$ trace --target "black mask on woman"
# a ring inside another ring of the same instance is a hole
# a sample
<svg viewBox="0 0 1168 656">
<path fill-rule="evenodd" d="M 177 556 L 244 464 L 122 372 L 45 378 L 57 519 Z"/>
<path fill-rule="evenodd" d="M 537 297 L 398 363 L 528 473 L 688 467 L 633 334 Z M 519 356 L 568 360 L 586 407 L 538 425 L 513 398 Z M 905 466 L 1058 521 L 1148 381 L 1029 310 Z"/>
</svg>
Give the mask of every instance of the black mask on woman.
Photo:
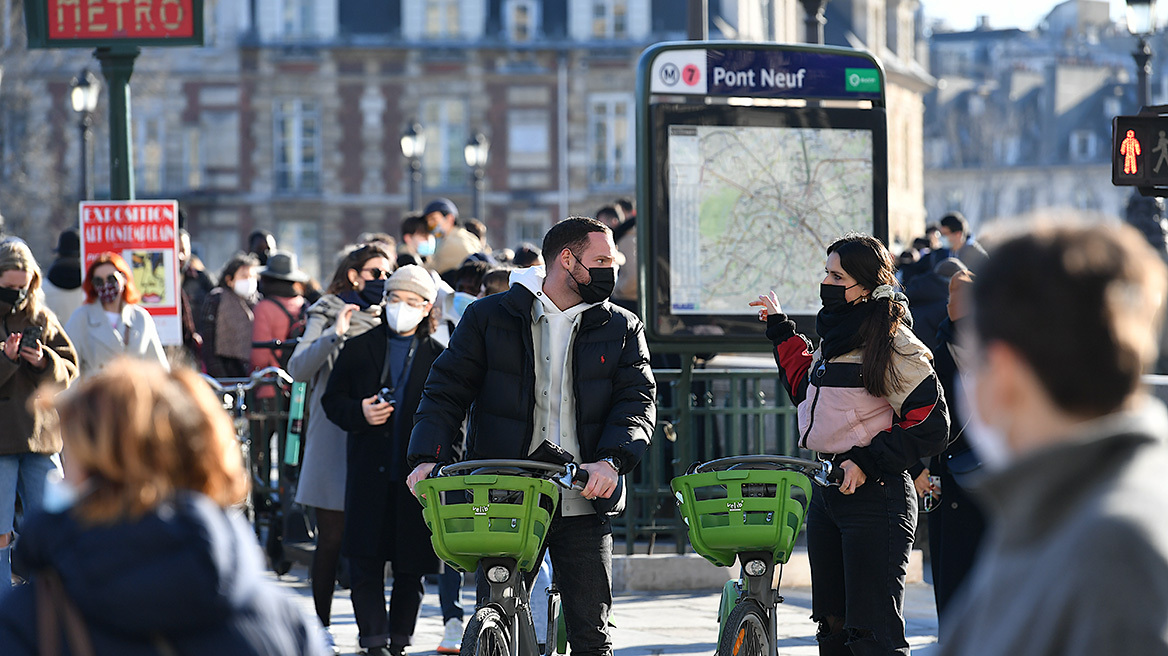
<svg viewBox="0 0 1168 656">
<path fill-rule="evenodd" d="M 577 286 L 577 291 L 584 303 L 593 304 L 601 302 L 609 298 L 614 291 L 616 278 L 616 272 L 614 268 L 608 267 L 586 268 L 590 276 L 590 282 L 581 284 L 569 270 L 570 275 Z"/>
<path fill-rule="evenodd" d="M 386 279 L 378 279 L 366 281 L 364 286 L 358 293 L 361 299 L 371 306 L 383 304 L 385 292 L 385 287 Z"/>
<path fill-rule="evenodd" d="M 820 293 L 823 309 L 829 312 L 837 312 L 846 308 L 849 304 L 846 298 L 846 291 L 857 285 L 857 283 L 847 287 L 836 285 L 820 284 Z"/>
<path fill-rule="evenodd" d="M 16 307 L 27 297 L 27 290 L 24 288 L 0 288 L 0 314 L 9 314 L 15 311 Z"/>
</svg>

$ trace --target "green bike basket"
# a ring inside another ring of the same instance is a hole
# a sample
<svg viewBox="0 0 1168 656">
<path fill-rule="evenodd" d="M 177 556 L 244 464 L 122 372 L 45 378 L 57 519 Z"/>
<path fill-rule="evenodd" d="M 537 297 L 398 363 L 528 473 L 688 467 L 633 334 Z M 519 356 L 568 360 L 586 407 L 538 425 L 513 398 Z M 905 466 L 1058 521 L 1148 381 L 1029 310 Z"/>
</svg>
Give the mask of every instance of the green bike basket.
<svg viewBox="0 0 1168 656">
<path fill-rule="evenodd" d="M 431 538 L 435 554 L 461 571 L 474 571 L 480 559 L 487 557 L 516 557 L 520 571 L 529 571 L 538 566 L 536 560 L 559 499 L 559 489 L 551 482 L 540 478 L 495 474 L 472 474 L 431 478 L 418 482 L 415 488 L 423 509 L 423 517 L 432 534 Z"/>
<path fill-rule="evenodd" d="M 737 553 L 745 551 L 771 551 L 776 563 L 787 563 L 804 521 L 812 492 L 810 480 L 802 473 L 782 470 L 738 469 L 688 474 L 674 478 L 671 483 L 681 514 L 688 528 L 689 539 L 695 551 L 717 566 L 728 567 L 735 563 Z"/>
</svg>

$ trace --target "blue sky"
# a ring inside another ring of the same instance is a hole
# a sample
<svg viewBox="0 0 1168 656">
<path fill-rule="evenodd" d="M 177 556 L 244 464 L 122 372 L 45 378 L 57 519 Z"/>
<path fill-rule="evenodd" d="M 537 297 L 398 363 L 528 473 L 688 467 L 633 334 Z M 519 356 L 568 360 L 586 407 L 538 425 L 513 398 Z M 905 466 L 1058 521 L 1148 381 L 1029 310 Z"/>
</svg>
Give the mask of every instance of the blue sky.
<svg viewBox="0 0 1168 656">
<path fill-rule="evenodd" d="M 976 24 L 978 15 L 989 15 L 991 28 L 1019 27 L 1027 30 L 1033 27 L 1055 6 L 1059 4 L 1059 0 L 980 0 L 973 2 L 958 0 L 922 0 L 927 18 L 943 18 L 953 29 L 960 30 L 972 29 Z M 1113 19 L 1122 19 L 1125 4 L 1123 0 L 1110 0 Z M 1168 12 L 1160 8 L 1157 13 L 1162 17 Z"/>
</svg>

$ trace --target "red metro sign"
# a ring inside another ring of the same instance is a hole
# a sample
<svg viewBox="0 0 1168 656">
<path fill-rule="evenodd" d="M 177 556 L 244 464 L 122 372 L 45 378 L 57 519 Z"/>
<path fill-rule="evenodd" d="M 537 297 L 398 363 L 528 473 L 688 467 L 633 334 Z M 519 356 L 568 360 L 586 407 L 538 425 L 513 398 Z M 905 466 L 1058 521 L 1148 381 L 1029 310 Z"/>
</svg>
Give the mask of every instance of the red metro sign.
<svg viewBox="0 0 1168 656">
<path fill-rule="evenodd" d="M 203 41 L 203 0 L 25 0 L 26 22 L 28 29 L 30 47 L 98 47 L 122 44 L 144 46 L 173 45 L 201 45 Z"/>
</svg>

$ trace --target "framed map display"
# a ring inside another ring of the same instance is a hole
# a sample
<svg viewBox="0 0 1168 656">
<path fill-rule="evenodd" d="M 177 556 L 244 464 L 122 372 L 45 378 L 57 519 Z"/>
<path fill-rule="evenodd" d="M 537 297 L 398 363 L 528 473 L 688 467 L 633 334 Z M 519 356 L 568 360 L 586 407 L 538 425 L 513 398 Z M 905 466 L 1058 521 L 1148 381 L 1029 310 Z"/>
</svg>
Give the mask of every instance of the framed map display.
<svg viewBox="0 0 1168 656">
<path fill-rule="evenodd" d="M 663 83 L 663 71 L 677 70 L 675 87 L 696 79 L 694 93 L 650 94 L 642 125 L 645 154 L 639 161 L 644 182 L 639 187 L 643 314 L 651 340 L 709 345 L 718 349 L 755 350 L 770 346 L 761 338 L 765 328 L 749 302 L 774 289 L 785 311 L 806 329 L 820 308 L 819 289 L 827 246 L 839 236 L 857 230 L 887 240 L 887 160 L 886 121 L 878 65 L 863 66 L 852 51 L 842 60 L 824 59 L 825 53 L 801 50 L 793 60 L 774 46 L 765 47 L 770 57 L 748 50 L 748 57 L 722 51 L 716 56 L 689 48 L 663 51 L 664 63 L 655 61 L 656 89 L 676 91 Z M 770 94 L 799 100 L 765 103 L 728 102 L 709 94 L 720 90 L 725 93 Z M 855 92 L 857 101 L 814 102 L 817 97 L 845 97 Z M 745 68 L 726 62 L 750 62 Z"/>
</svg>

